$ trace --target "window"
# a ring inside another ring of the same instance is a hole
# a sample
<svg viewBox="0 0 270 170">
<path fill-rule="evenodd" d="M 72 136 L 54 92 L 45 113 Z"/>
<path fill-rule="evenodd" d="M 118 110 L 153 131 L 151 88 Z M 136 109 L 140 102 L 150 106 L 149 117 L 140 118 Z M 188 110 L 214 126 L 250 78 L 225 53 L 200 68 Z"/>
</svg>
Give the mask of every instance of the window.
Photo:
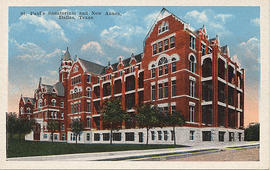
<svg viewBox="0 0 270 170">
<path fill-rule="evenodd" d="M 195 50 L 195 36 L 194 38 L 191 34 L 190 37 L 190 48 L 194 50 Z"/>
<path fill-rule="evenodd" d="M 56 101 L 57 100 L 53 99 L 50 101 L 52 102 L 52 106 L 56 106 Z"/>
<path fill-rule="evenodd" d="M 27 111 L 27 113 L 31 113 L 31 110 L 28 106 Z"/>
<path fill-rule="evenodd" d="M 103 133 L 103 141 L 109 141 L 110 137 L 110 133 Z"/>
<path fill-rule="evenodd" d="M 87 75 L 87 82 L 90 83 L 91 81 L 91 75 Z"/>
<path fill-rule="evenodd" d="M 172 58 L 172 72 L 175 72 L 176 70 L 176 59 L 174 58 Z"/>
<path fill-rule="evenodd" d="M 164 140 L 167 141 L 168 139 L 168 131 L 164 131 Z"/>
<path fill-rule="evenodd" d="M 152 85 L 152 100 L 154 101 L 156 98 L 156 86 L 154 85 Z"/>
<path fill-rule="evenodd" d="M 194 131 L 192 129 L 190 132 L 190 137 L 189 138 L 190 140 L 194 140 Z"/>
<path fill-rule="evenodd" d="M 124 71 L 119 71 L 119 76 L 122 76 L 123 72 Z"/>
<path fill-rule="evenodd" d="M 154 140 L 155 140 L 155 131 L 151 131 L 151 139 Z"/>
<path fill-rule="evenodd" d="M 171 106 L 172 115 L 173 114 L 177 113 L 176 112 L 176 106 Z"/>
<path fill-rule="evenodd" d="M 58 135 L 56 134 L 54 134 L 54 140 L 58 140 Z"/>
<path fill-rule="evenodd" d="M 160 77 L 163 73 L 163 66 L 159 66 L 159 75 Z"/>
<path fill-rule="evenodd" d="M 206 45 L 201 43 L 202 56 L 206 55 Z"/>
<path fill-rule="evenodd" d="M 90 141 L 90 133 L 87 133 L 86 138 L 87 141 Z"/>
<path fill-rule="evenodd" d="M 155 43 L 152 48 L 153 48 L 153 54 L 154 56 L 157 52 L 157 45 Z"/>
<path fill-rule="evenodd" d="M 110 73 L 107 77 L 108 80 L 111 80 L 111 75 Z"/>
<path fill-rule="evenodd" d="M 164 85 L 164 97 L 167 98 L 168 96 L 168 82 L 165 82 Z"/>
<path fill-rule="evenodd" d="M 171 140 L 174 141 L 174 131 L 172 129 L 171 134 Z"/>
<path fill-rule="evenodd" d="M 162 84 L 159 84 L 159 99 L 162 99 L 163 97 L 163 89 Z"/>
<path fill-rule="evenodd" d="M 64 131 L 65 130 L 65 126 L 63 122 L 61 125 L 61 130 Z"/>
<path fill-rule="evenodd" d="M 168 107 L 164 107 L 164 109 L 163 107 L 165 115 L 168 115 L 169 111 Z"/>
<path fill-rule="evenodd" d="M 121 133 L 113 133 L 113 141 L 121 141 Z"/>
<path fill-rule="evenodd" d="M 72 140 L 75 141 L 76 140 L 76 136 L 74 132 L 73 135 L 73 136 Z"/>
<path fill-rule="evenodd" d="M 151 71 L 152 78 L 154 78 L 156 76 L 155 72 L 155 68 L 152 68 Z"/>
<path fill-rule="evenodd" d="M 76 64 L 73 69 L 73 72 L 78 72 L 78 66 Z"/>
<path fill-rule="evenodd" d="M 62 134 L 62 136 L 61 140 L 65 140 L 65 134 Z"/>
<path fill-rule="evenodd" d="M 70 138 L 71 142 L 73 138 L 73 133 L 71 133 Z"/>
<path fill-rule="evenodd" d="M 134 141 L 134 132 L 126 132 L 125 135 L 125 140 L 128 141 Z"/>
<path fill-rule="evenodd" d="M 94 133 L 94 141 L 100 141 L 100 134 L 98 133 Z"/>
<path fill-rule="evenodd" d="M 208 50 L 208 54 L 211 54 L 212 52 L 212 50 L 209 46 Z"/>
<path fill-rule="evenodd" d="M 168 74 L 168 67 L 167 63 L 164 67 L 164 70 L 165 74 Z"/>
<path fill-rule="evenodd" d="M 61 119 L 64 119 L 64 112 L 62 112 L 61 115 Z"/>
<path fill-rule="evenodd" d="M 202 140 L 205 141 L 211 141 L 211 131 L 203 131 L 202 134 Z"/>
<path fill-rule="evenodd" d="M 162 41 L 158 43 L 158 51 L 159 53 L 162 52 L 163 46 L 163 42 Z"/>
<path fill-rule="evenodd" d="M 169 47 L 169 40 L 167 39 L 165 40 L 164 41 L 164 50 L 167 50 Z"/>
<path fill-rule="evenodd" d="M 87 101 L 87 112 L 91 112 L 91 102 Z"/>
<path fill-rule="evenodd" d="M 100 77 L 97 77 L 97 82 L 100 83 Z"/>
<path fill-rule="evenodd" d="M 137 133 L 139 134 L 139 142 L 143 142 L 143 132 L 142 132 Z"/>
<path fill-rule="evenodd" d="M 91 118 L 87 118 L 87 128 L 91 128 Z"/>
<path fill-rule="evenodd" d="M 72 78 L 72 85 L 74 85 L 80 83 L 81 83 L 81 76 L 77 76 L 77 77 Z"/>
<path fill-rule="evenodd" d="M 158 28 L 158 33 L 160 34 L 168 30 L 169 28 L 168 22 L 163 22 Z"/>
<path fill-rule="evenodd" d="M 64 105 L 64 101 L 61 101 L 60 105 L 63 109 Z"/>
<path fill-rule="evenodd" d="M 158 140 L 162 140 L 162 132 L 160 131 L 158 131 Z"/>
<path fill-rule="evenodd" d="M 131 68 L 131 72 L 135 72 L 135 66 L 132 66 Z"/>
<path fill-rule="evenodd" d="M 91 88 L 88 88 L 86 89 L 87 93 L 87 97 L 91 97 Z"/>
<path fill-rule="evenodd" d="M 241 139 L 242 133 L 238 133 L 239 142 L 240 140 L 241 142 Z"/>
<path fill-rule="evenodd" d="M 172 96 L 176 96 L 176 80 L 173 80 L 172 83 Z"/>
<path fill-rule="evenodd" d="M 194 122 L 195 120 L 194 114 L 195 110 L 194 112 L 194 106 L 190 106 L 189 109 L 190 107 L 190 122 Z"/>
<path fill-rule="evenodd" d="M 176 47 L 175 46 L 175 37 L 174 36 L 170 38 L 170 48 Z"/>
<path fill-rule="evenodd" d="M 229 132 L 229 141 L 234 141 L 234 132 Z"/>
<path fill-rule="evenodd" d="M 219 141 L 222 141 L 223 143 L 224 139 L 225 132 L 220 131 L 219 134 Z"/>
<path fill-rule="evenodd" d="M 191 72 L 195 72 L 195 58 L 192 54 L 190 57 L 190 70 Z"/>
<path fill-rule="evenodd" d="M 47 139 L 48 137 L 47 133 L 46 135 L 45 133 L 43 136 L 44 139 Z"/>
<path fill-rule="evenodd" d="M 38 108 L 41 108 L 42 106 L 42 99 L 40 99 L 38 103 Z"/>
<path fill-rule="evenodd" d="M 195 82 L 192 80 L 190 80 L 190 96 L 193 97 L 195 96 Z"/>
</svg>

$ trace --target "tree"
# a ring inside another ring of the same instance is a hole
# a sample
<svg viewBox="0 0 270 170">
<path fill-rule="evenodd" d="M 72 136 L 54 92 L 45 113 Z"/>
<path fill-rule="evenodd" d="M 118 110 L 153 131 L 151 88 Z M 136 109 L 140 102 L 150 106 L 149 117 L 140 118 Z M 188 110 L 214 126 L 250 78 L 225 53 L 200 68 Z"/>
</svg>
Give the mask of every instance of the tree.
<svg viewBox="0 0 270 170">
<path fill-rule="evenodd" d="M 119 99 L 111 99 L 113 100 L 109 100 L 104 104 L 102 109 L 101 112 L 103 118 L 103 122 L 110 125 L 110 144 L 112 144 L 113 132 L 113 130 L 118 130 L 119 128 L 119 126 L 118 125 L 122 123 L 122 121 L 126 120 L 130 118 L 126 111 L 122 109 L 121 103 Z"/>
<path fill-rule="evenodd" d="M 16 132 L 17 134 L 17 128 L 16 124 L 17 122 L 17 118 L 16 114 L 12 113 L 6 113 L 6 126 L 7 132 L 11 140 L 12 138 L 13 140 L 13 136 Z"/>
<path fill-rule="evenodd" d="M 173 131 L 174 147 L 176 144 L 176 137 L 175 133 L 176 135 L 175 127 L 178 126 L 182 126 L 184 124 L 184 120 L 182 114 L 181 116 L 180 112 L 176 112 L 174 113 L 173 113 L 169 115 L 168 115 L 166 119 L 167 123 L 168 126 L 172 126 L 173 127 Z"/>
<path fill-rule="evenodd" d="M 71 129 L 71 131 L 75 134 L 76 140 L 76 145 L 77 143 L 77 138 L 80 133 L 81 135 L 81 133 L 83 130 L 83 122 L 79 119 L 76 119 L 72 120 L 72 121 L 70 125 Z"/>
<path fill-rule="evenodd" d="M 17 131 L 18 135 L 19 135 L 19 139 L 22 139 L 22 136 L 31 132 L 32 129 L 33 131 L 33 127 L 35 123 L 35 120 L 34 119 L 30 119 L 21 117 L 16 120 L 17 124 L 16 122 L 17 129 L 16 127 Z"/>
<path fill-rule="evenodd" d="M 260 124 L 258 123 L 254 124 L 256 125 L 251 125 L 247 128 L 244 130 L 245 136 L 245 140 L 248 141 L 259 141 L 260 131 Z"/>
<path fill-rule="evenodd" d="M 138 126 L 142 128 L 146 128 L 147 132 L 147 140 L 146 145 L 148 145 L 148 143 L 149 129 L 150 129 L 157 126 L 162 127 L 163 127 L 164 123 L 164 116 L 158 107 L 154 106 L 153 107 L 149 104 L 145 104 L 138 107 L 137 108 L 136 121 L 138 122 Z"/>
<path fill-rule="evenodd" d="M 59 122 L 55 120 L 50 119 L 47 124 L 47 128 L 51 133 L 51 139 L 53 143 L 53 135 L 58 129 L 59 131 Z"/>
</svg>

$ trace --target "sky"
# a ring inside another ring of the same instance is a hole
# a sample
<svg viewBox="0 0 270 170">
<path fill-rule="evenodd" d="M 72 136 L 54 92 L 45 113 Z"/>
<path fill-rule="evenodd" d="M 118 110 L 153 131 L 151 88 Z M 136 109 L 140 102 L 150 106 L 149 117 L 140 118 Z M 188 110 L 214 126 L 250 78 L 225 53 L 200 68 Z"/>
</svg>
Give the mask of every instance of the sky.
<svg viewBox="0 0 270 170">
<path fill-rule="evenodd" d="M 18 112 L 18 105 L 21 94 L 24 96 L 33 97 L 34 91 L 38 85 L 39 78 L 42 77 L 42 83 L 53 84 L 58 81 L 58 70 L 61 58 L 67 47 L 69 48 L 72 58 L 78 57 L 104 65 L 109 62 L 113 63 L 118 61 L 119 56 L 126 58 L 130 57 L 132 53 L 137 54 L 143 52 L 143 42 L 155 19 L 163 7 L 118 7 L 114 6 L 98 7 L 66 7 L 9 7 L 9 66 L 8 70 L 9 74 L 8 106 L 9 112 Z M 230 50 L 230 56 L 242 66 L 245 70 L 245 125 L 251 122 L 258 122 L 258 108 L 259 98 L 258 93 L 260 85 L 260 8 L 255 6 L 251 7 L 243 7 L 239 6 L 235 7 L 189 6 L 170 7 L 163 6 L 195 29 L 201 28 L 204 24 L 210 38 L 214 37 L 218 34 L 221 46 L 228 45 Z M 72 19 L 60 19 L 56 12 L 70 12 Z M 106 12 L 115 14 L 117 15 L 106 15 Z M 88 12 L 88 15 L 82 15 L 82 12 Z"/>
</svg>

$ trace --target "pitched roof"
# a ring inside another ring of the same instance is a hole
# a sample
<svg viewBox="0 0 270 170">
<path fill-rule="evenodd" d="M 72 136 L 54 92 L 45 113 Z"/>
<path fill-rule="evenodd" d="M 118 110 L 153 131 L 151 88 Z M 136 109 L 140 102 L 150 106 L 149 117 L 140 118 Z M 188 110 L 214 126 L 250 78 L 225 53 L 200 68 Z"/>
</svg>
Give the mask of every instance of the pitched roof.
<svg viewBox="0 0 270 170">
<path fill-rule="evenodd" d="M 125 67 L 129 66 L 130 61 L 132 57 L 128 57 L 130 58 L 127 58 L 123 60 L 122 61 L 122 62 L 124 66 Z M 133 56 L 136 60 L 137 62 L 141 62 L 142 58 L 142 53 L 139 54 L 135 56 Z M 113 71 L 116 71 L 117 69 L 117 67 L 119 63 L 118 61 L 117 63 L 115 63 L 111 65 L 113 69 Z"/>
<path fill-rule="evenodd" d="M 63 56 L 63 61 L 66 61 L 71 60 L 71 56 L 68 50 L 68 46 L 67 49 L 64 55 Z"/>
<path fill-rule="evenodd" d="M 90 61 L 85 60 L 80 58 L 78 58 L 83 66 L 84 66 L 87 72 L 98 74 L 102 74 L 104 72 L 105 68 L 106 67 L 92 62 Z"/>
<path fill-rule="evenodd" d="M 35 102 L 34 98 L 26 97 L 22 97 L 24 103 L 25 105 L 28 101 L 29 100 L 31 104 L 34 104 Z"/>
<path fill-rule="evenodd" d="M 59 96 L 65 96 L 65 90 L 63 84 L 61 82 L 57 82 L 57 83 L 53 85 L 41 84 L 42 88 L 45 88 L 47 93 L 49 94 L 53 93 L 53 89 L 57 90 L 56 91 L 56 94 Z"/>
<path fill-rule="evenodd" d="M 227 52 L 227 47 L 229 46 L 226 45 L 221 47 L 221 52 L 224 54 L 228 53 Z"/>
</svg>

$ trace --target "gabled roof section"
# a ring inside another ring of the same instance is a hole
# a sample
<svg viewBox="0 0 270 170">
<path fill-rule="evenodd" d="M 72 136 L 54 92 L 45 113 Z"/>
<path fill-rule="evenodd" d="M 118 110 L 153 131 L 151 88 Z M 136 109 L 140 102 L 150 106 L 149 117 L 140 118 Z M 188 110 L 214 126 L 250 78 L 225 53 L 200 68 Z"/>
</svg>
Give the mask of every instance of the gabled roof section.
<svg viewBox="0 0 270 170">
<path fill-rule="evenodd" d="M 84 71 L 91 73 L 97 74 L 101 74 L 105 72 L 105 69 L 106 67 L 92 62 L 79 58 L 78 59 L 83 66 L 86 70 Z"/>
<path fill-rule="evenodd" d="M 35 101 L 34 98 L 26 97 L 22 97 L 24 104 L 28 103 L 29 100 L 32 105 L 36 102 Z"/>
<path fill-rule="evenodd" d="M 188 24 L 179 18 L 169 11 L 167 9 L 163 8 L 159 14 L 151 28 L 147 34 L 145 38 L 145 40 L 147 39 L 152 32 L 154 28 L 158 21 L 159 21 L 171 15 L 176 19 L 182 23 L 183 24 L 188 26 Z"/>
<path fill-rule="evenodd" d="M 53 91 L 53 89 L 55 89 L 57 96 L 63 96 L 61 97 L 65 96 L 65 90 L 63 84 L 61 82 L 57 82 L 57 83 L 53 85 L 41 84 L 41 87 L 46 89 L 46 93 L 49 94 L 55 93 Z"/>
<path fill-rule="evenodd" d="M 124 67 L 126 67 L 130 65 L 131 58 L 134 58 L 137 62 L 137 63 L 141 62 L 142 58 L 142 54 L 144 53 L 140 53 L 140 54 L 127 58 L 123 60 L 122 61 Z M 113 71 L 116 71 L 117 69 L 117 67 L 120 62 L 120 61 L 111 65 L 113 69 Z"/>
</svg>

